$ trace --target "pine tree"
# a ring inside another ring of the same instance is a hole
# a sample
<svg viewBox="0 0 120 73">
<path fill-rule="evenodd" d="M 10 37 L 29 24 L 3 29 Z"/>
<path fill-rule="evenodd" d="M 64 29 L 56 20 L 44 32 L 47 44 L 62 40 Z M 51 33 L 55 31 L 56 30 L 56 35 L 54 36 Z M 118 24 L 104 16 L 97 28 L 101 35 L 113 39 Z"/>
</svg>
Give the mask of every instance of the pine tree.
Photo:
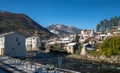
<svg viewBox="0 0 120 73">
<path fill-rule="evenodd" d="M 80 38 L 78 34 L 76 34 L 75 41 L 78 45 L 79 43 L 79 38 Z"/>
</svg>

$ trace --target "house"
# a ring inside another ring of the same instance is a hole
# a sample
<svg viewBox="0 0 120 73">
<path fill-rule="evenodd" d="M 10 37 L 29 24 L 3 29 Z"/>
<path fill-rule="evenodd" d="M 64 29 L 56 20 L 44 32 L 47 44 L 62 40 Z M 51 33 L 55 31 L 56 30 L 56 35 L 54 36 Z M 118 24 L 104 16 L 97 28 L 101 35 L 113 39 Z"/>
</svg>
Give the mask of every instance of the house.
<svg viewBox="0 0 120 73">
<path fill-rule="evenodd" d="M 82 29 L 81 34 L 84 40 L 85 38 L 85 40 L 88 39 L 89 37 L 93 37 L 94 35 L 94 30 L 92 29 L 88 30 L 83 30 Z"/>
<path fill-rule="evenodd" d="M 55 47 L 60 48 L 66 50 L 67 46 L 68 43 L 72 42 L 73 39 L 69 37 L 63 37 L 65 38 L 60 38 L 56 40 L 52 40 L 52 41 L 46 43 L 45 48 L 46 46 L 46 51 L 49 52 L 51 48 L 52 47 L 56 45 L 58 45 Z"/>
<path fill-rule="evenodd" d="M 85 43 L 87 44 L 83 44 L 82 47 L 83 47 L 81 51 L 81 55 L 87 55 L 87 50 L 90 51 L 90 50 L 94 50 L 94 49 L 91 44 Z"/>
<path fill-rule="evenodd" d="M 26 38 L 26 50 L 29 51 L 37 51 L 38 49 L 41 45 L 40 37 L 38 36 L 34 36 Z"/>
<path fill-rule="evenodd" d="M 24 36 L 14 32 L 10 32 L 10 33 L 1 34 L 0 37 L 0 55 L 4 56 L 3 55 L 14 57 L 24 57 L 25 55 L 26 48 L 25 47 L 25 37 Z"/>
<path fill-rule="evenodd" d="M 59 48 L 65 49 L 66 51 L 66 48 L 67 44 L 71 42 L 72 41 L 66 40 L 67 41 L 61 40 L 59 41 L 54 41 L 46 43 L 45 48 L 46 46 L 46 51 L 49 52 L 51 50 L 49 50 L 51 47 L 52 46 L 59 45 Z M 58 46 L 57 46 L 57 47 L 58 47 Z"/>
<path fill-rule="evenodd" d="M 97 41 L 98 40 L 94 38 L 94 39 L 89 40 L 89 44 L 94 45 L 95 45 Z"/>
<path fill-rule="evenodd" d="M 73 53 L 71 54 L 75 53 L 75 51 L 77 48 L 77 44 L 75 43 L 70 43 L 68 44 L 67 45 L 67 52 L 69 53 Z"/>
<path fill-rule="evenodd" d="M 101 34 L 99 38 L 99 40 L 103 40 L 108 36 L 105 34 Z"/>
</svg>

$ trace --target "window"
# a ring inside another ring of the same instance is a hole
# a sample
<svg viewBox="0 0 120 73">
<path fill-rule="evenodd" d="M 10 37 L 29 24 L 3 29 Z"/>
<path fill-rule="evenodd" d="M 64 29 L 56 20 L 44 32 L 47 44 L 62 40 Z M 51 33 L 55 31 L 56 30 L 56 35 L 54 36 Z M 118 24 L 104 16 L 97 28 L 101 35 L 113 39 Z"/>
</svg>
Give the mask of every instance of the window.
<svg viewBox="0 0 120 73">
<path fill-rule="evenodd" d="M 20 45 L 20 42 L 18 42 L 18 45 Z"/>
<path fill-rule="evenodd" d="M 20 38 L 16 37 L 16 41 L 18 41 L 18 39 Z"/>
<path fill-rule="evenodd" d="M 71 47 L 68 48 L 71 49 Z"/>
<path fill-rule="evenodd" d="M 12 50 L 15 50 L 15 48 L 12 48 Z"/>
</svg>

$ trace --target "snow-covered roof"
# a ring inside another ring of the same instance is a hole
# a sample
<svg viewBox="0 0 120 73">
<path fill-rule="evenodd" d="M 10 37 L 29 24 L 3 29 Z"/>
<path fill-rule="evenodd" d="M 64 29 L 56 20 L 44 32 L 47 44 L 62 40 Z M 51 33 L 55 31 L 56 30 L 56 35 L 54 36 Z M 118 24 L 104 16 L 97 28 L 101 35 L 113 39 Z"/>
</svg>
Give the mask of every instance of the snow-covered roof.
<svg viewBox="0 0 120 73">
<path fill-rule="evenodd" d="M 117 30 L 120 30 L 120 28 L 117 28 Z"/>
<path fill-rule="evenodd" d="M 94 48 L 90 47 L 92 48 L 87 47 L 88 50 L 94 50 Z"/>
<path fill-rule="evenodd" d="M 10 33 L 5 33 L 0 35 L 1 36 L 6 36 L 14 33 L 16 32 L 8 32 Z"/>
<path fill-rule="evenodd" d="M 46 43 L 49 44 L 55 44 L 55 42 L 48 42 L 50 43 Z"/>
<path fill-rule="evenodd" d="M 57 43 L 68 43 L 72 41 L 51 41 L 53 42 L 49 42 L 46 44 L 52 44 L 50 45 Z"/>
<path fill-rule="evenodd" d="M 106 34 L 102 34 L 99 36 L 108 36 Z"/>
<path fill-rule="evenodd" d="M 115 34 L 119 34 L 120 32 L 112 32 Z"/>
<path fill-rule="evenodd" d="M 86 43 L 82 45 L 84 47 L 88 45 L 88 43 Z"/>
<path fill-rule="evenodd" d="M 33 36 L 25 38 L 29 40 L 35 38 L 39 38 L 39 36 Z"/>
<path fill-rule="evenodd" d="M 71 39 L 67 37 L 66 37 L 64 38 L 60 38 L 61 41 L 67 41 Z"/>
<path fill-rule="evenodd" d="M 89 50 L 94 50 L 94 49 L 91 44 L 87 43 L 85 44 L 82 45 L 82 46 L 87 48 Z"/>
<path fill-rule="evenodd" d="M 72 46 L 77 44 L 76 43 L 69 43 L 68 46 Z"/>
</svg>

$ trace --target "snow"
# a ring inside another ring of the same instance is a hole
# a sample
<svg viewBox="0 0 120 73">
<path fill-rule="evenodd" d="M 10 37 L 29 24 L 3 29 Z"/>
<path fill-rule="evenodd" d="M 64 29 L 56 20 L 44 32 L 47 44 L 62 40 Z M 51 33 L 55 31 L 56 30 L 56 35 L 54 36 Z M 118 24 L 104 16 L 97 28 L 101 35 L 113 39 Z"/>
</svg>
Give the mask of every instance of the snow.
<svg viewBox="0 0 120 73">
<path fill-rule="evenodd" d="M 71 30 L 67 30 L 67 32 L 72 33 L 74 32 Z"/>
<path fill-rule="evenodd" d="M 70 43 L 67 45 L 71 46 L 76 45 L 76 43 Z"/>
<path fill-rule="evenodd" d="M 59 34 L 59 32 L 55 30 L 50 30 L 50 32 L 55 34 Z"/>
<path fill-rule="evenodd" d="M 120 28 L 117 28 L 117 30 L 120 30 Z"/>
<path fill-rule="evenodd" d="M 69 41 L 71 39 L 67 37 L 64 38 L 60 38 L 61 41 Z"/>
<path fill-rule="evenodd" d="M 62 27 L 62 25 L 61 26 L 60 24 L 55 26 L 59 29 L 63 28 Z"/>
<path fill-rule="evenodd" d="M 32 63 L 28 61 L 24 61 L 17 59 L 3 58 L 0 57 L 0 62 L 1 60 L 0 66 L 4 66 L 3 67 L 8 69 L 6 70 L 12 71 L 12 73 L 23 73 L 21 72 L 30 73 L 35 73 L 38 68 L 41 69 L 39 70 L 43 72 L 41 73 L 53 73 L 56 71 L 56 73 L 63 73 L 56 70 L 49 71 L 47 72 L 46 67 L 47 66 L 40 64 L 36 63 L 30 64 Z M 0 73 L 7 73 L 2 70 L 0 70 Z M 38 72 L 36 73 L 40 73 L 42 72 Z"/>
<path fill-rule="evenodd" d="M 62 68 L 60 72 L 59 70 L 58 72 L 59 68 L 55 68 L 55 70 L 53 70 L 47 71 L 46 68 L 48 66 L 37 63 L 32 63 L 31 65 L 31 62 L 23 60 L 15 59 L 8 57 L 0 57 L 0 66 L 1 66 L 10 71 L 13 73 L 36 73 L 34 72 L 41 73 L 63 73 L 63 71 L 69 71 L 66 73 L 70 72 L 73 73 L 77 73 L 76 71 L 69 70 L 63 69 Z M 4 72 L 3 70 L 0 70 L 0 73 L 6 73 L 8 72 Z M 40 72 L 36 72 L 38 71 L 38 68 Z M 78 72 L 78 73 L 79 73 L 81 72 Z"/>
</svg>

